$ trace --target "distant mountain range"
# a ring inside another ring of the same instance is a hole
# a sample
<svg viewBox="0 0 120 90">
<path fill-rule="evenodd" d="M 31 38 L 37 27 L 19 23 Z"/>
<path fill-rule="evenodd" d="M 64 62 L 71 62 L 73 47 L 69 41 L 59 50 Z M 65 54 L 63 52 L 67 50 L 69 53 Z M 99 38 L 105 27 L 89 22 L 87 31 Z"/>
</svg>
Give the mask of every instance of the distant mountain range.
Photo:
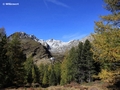
<svg viewBox="0 0 120 90">
<path fill-rule="evenodd" d="M 48 40 L 38 39 L 36 36 L 27 34 L 24 32 L 18 32 L 21 39 L 30 39 L 42 44 L 44 46 L 52 53 L 57 53 L 61 54 L 65 52 L 65 51 L 70 49 L 71 47 L 76 46 L 77 46 L 79 42 L 83 42 L 87 39 L 91 41 L 93 40 L 91 35 L 84 38 L 80 40 L 74 40 L 66 42 L 60 41 L 61 40 L 50 39 Z M 10 34 L 9 38 L 11 36 Z"/>
<path fill-rule="evenodd" d="M 85 42 L 86 38 L 87 39 L 90 41 L 94 40 L 93 39 L 91 35 L 87 36 L 88 37 L 83 38 L 80 40 L 73 40 L 66 42 L 61 41 L 59 40 L 51 39 L 47 40 L 39 39 L 35 36 L 34 35 L 30 35 L 24 32 L 16 32 L 14 33 L 9 36 L 8 37 L 9 40 L 11 40 L 14 34 L 17 33 L 18 33 L 21 43 L 21 48 L 22 46 L 23 51 L 26 55 L 28 58 L 31 54 L 32 55 L 35 62 L 50 62 L 50 58 L 49 60 L 50 57 L 54 57 L 58 59 L 59 61 L 59 59 L 63 59 L 65 52 L 71 49 L 71 47 L 74 47 L 78 45 L 80 41 L 81 42 Z M 4 31 L 1 30 L 0 32 L 3 34 L 4 34 Z"/>
</svg>

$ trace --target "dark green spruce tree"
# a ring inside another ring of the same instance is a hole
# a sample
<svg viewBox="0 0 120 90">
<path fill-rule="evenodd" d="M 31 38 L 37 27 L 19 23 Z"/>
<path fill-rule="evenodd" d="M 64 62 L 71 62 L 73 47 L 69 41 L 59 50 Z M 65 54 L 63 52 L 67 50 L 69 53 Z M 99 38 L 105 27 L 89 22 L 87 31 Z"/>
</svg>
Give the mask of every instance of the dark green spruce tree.
<svg viewBox="0 0 120 90">
<path fill-rule="evenodd" d="M 76 59 L 76 51 L 75 47 L 72 47 L 70 51 L 69 52 L 68 58 L 67 69 L 67 82 L 70 83 L 75 80 L 75 71 L 76 67 L 74 63 Z"/>
<path fill-rule="evenodd" d="M 0 34 L 0 87 L 3 87 L 8 86 L 9 82 L 10 84 L 10 65 L 8 57 L 6 54 L 7 54 L 7 39 L 6 35 L 4 36 Z"/>
<path fill-rule="evenodd" d="M 93 57 L 93 54 L 91 50 L 91 42 L 90 44 L 89 40 L 86 40 L 84 44 L 82 55 L 82 60 L 81 64 L 82 62 L 82 66 L 84 73 L 83 71 L 85 78 L 86 83 L 87 82 L 91 82 L 93 80 L 92 77 L 95 73 L 95 69 Z"/>
<path fill-rule="evenodd" d="M 81 42 L 80 41 L 76 49 L 76 55 L 75 64 L 76 68 L 75 69 L 75 80 L 78 84 L 79 83 L 83 82 L 83 78 L 84 78 L 83 72 L 84 72 L 82 68 L 82 62 L 81 64 L 82 60 L 82 55 L 83 47 L 83 43 Z"/>
<path fill-rule="evenodd" d="M 26 61 L 26 57 L 21 48 L 21 45 L 18 34 L 16 33 L 12 38 L 12 39 L 13 40 L 9 41 L 8 46 L 8 50 L 7 54 L 9 57 L 9 58 L 11 65 L 11 72 L 12 76 L 11 77 L 13 85 L 17 85 L 18 86 L 23 84 L 25 79 L 25 75 L 24 62 Z"/>
</svg>

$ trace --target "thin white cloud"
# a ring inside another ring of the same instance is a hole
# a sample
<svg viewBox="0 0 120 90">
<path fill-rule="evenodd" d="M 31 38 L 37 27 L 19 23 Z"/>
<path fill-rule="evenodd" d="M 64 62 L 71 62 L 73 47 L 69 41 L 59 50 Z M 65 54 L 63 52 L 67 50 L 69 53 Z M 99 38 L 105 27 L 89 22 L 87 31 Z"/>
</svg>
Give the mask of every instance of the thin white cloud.
<svg viewBox="0 0 120 90">
<path fill-rule="evenodd" d="M 81 39 L 85 37 L 86 36 L 88 35 L 86 34 L 75 33 L 73 34 L 65 35 L 61 38 L 63 38 L 63 40 L 69 40 L 67 41 L 74 40 Z"/>
<path fill-rule="evenodd" d="M 70 8 L 69 6 L 57 0 L 44 0 L 45 5 L 48 7 L 47 2 L 51 2 L 52 3 L 63 7 Z"/>
<path fill-rule="evenodd" d="M 48 5 L 46 1 L 47 0 L 43 0 L 44 3 L 47 8 L 49 9 Z"/>
</svg>

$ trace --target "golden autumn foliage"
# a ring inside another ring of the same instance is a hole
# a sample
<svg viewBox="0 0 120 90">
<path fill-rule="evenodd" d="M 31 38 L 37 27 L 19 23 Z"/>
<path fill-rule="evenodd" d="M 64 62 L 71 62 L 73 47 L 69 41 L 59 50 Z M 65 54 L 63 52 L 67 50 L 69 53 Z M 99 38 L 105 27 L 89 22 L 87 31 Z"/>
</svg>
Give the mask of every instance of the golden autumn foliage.
<svg viewBox="0 0 120 90">
<path fill-rule="evenodd" d="M 117 82 L 115 80 L 117 75 L 120 75 L 120 72 L 118 71 L 109 71 L 105 69 L 102 69 L 98 76 L 98 77 L 104 81 L 113 83 Z"/>
<path fill-rule="evenodd" d="M 94 39 L 93 44 L 94 48 L 92 50 L 94 53 L 94 59 L 99 61 L 102 62 L 107 61 L 111 62 L 115 62 L 120 60 L 120 31 L 118 30 L 114 30 L 109 32 L 105 32 L 102 34 L 97 34 L 93 35 L 93 36 L 95 40 Z"/>
<path fill-rule="evenodd" d="M 104 81 L 108 82 L 112 81 L 113 77 L 114 74 L 112 72 L 105 70 L 107 69 L 102 69 L 102 70 L 99 74 L 98 76 L 100 76 L 98 77 Z"/>
<path fill-rule="evenodd" d="M 92 44 L 93 48 L 92 49 L 94 56 L 93 56 L 95 61 L 99 63 L 100 63 L 101 68 L 101 72 L 98 75 L 99 78 L 103 80 L 109 82 L 113 82 L 113 84 L 116 80 L 116 77 L 119 77 L 120 73 L 119 74 L 120 68 L 119 70 L 120 66 L 120 27 L 119 29 L 120 25 L 120 0 L 104 0 L 104 1 L 106 5 L 107 6 L 105 8 L 109 11 L 111 11 L 111 14 L 105 16 L 101 16 L 101 20 L 97 22 L 95 22 L 95 34 L 92 35 L 94 39 Z"/>
</svg>

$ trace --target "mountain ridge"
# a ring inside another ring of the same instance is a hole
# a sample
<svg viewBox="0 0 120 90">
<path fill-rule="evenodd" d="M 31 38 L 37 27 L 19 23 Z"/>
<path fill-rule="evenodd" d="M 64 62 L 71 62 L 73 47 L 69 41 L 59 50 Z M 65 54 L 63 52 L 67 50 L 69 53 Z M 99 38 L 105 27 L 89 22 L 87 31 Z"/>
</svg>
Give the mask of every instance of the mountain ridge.
<svg viewBox="0 0 120 90">
<path fill-rule="evenodd" d="M 26 32 L 18 32 L 20 36 L 21 39 L 27 39 L 28 38 L 42 44 L 44 46 L 52 53 L 55 53 L 64 54 L 67 49 L 68 51 L 71 47 L 76 46 L 77 46 L 79 42 L 85 42 L 86 39 L 90 40 L 91 42 L 93 39 L 91 35 L 88 35 L 88 36 L 78 40 L 73 40 L 66 42 L 60 41 L 62 40 L 48 39 L 49 40 L 38 39 L 35 35 L 24 33 Z M 9 36 L 10 37 L 12 34 Z"/>
</svg>

